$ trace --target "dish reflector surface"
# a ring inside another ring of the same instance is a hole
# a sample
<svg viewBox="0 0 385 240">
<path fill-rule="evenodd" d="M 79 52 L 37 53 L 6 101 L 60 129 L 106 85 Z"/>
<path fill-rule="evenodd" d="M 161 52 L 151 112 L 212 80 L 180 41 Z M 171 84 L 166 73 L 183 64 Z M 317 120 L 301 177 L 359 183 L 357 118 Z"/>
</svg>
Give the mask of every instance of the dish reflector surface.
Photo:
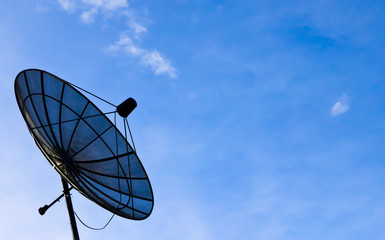
<svg viewBox="0 0 385 240">
<path fill-rule="evenodd" d="M 137 155 L 125 138 L 111 121 L 89 100 L 69 83 L 45 71 L 30 68 L 19 73 L 15 81 L 15 92 L 18 104 L 29 130 L 37 145 L 48 160 L 58 173 L 77 190 L 88 198 L 104 208 L 123 217 L 136 220 L 141 220 L 146 218 L 150 215 L 153 208 L 153 193 L 148 177 Z"/>
</svg>

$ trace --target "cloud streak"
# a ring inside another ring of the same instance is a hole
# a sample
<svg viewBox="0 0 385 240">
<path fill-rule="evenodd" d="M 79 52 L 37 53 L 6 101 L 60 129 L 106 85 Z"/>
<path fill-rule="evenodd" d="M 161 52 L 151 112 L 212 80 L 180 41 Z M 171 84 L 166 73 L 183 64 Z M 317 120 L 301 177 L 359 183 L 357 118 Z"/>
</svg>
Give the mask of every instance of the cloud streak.
<svg viewBox="0 0 385 240">
<path fill-rule="evenodd" d="M 332 116 L 336 116 L 342 114 L 346 112 L 350 109 L 349 100 L 348 96 L 345 94 L 343 94 L 339 99 L 333 106 L 331 110 L 331 114 Z"/>
<path fill-rule="evenodd" d="M 177 77 L 176 73 L 176 69 L 171 65 L 169 60 L 165 59 L 157 50 L 149 51 L 141 48 L 136 44 L 135 44 L 133 40 L 129 35 L 123 34 L 117 42 L 109 46 L 107 50 L 111 52 L 123 52 L 128 55 L 140 58 L 140 62 L 144 65 L 150 67 L 156 75 L 166 74 L 171 78 L 175 78 Z"/>
<path fill-rule="evenodd" d="M 131 57 L 138 58 L 141 65 L 148 67 L 153 71 L 155 75 L 166 75 L 170 78 L 177 78 L 176 68 L 172 66 L 170 61 L 156 49 L 152 50 L 144 49 L 140 47 L 140 41 L 142 34 L 147 33 L 147 28 L 138 21 L 132 9 L 128 4 L 126 0 L 83 0 L 79 1 L 73 0 L 58 0 L 59 3 L 63 10 L 69 13 L 79 12 L 81 21 L 86 24 L 92 24 L 95 20 L 98 14 L 109 14 L 106 16 L 111 16 L 111 13 L 121 16 L 125 16 L 126 25 L 127 27 L 116 42 L 107 47 L 107 50 L 118 54 L 121 53 Z"/>
<path fill-rule="evenodd" d="M 158 51 L 155 50 L 153 51 L 145 54 L 142 58 L 143 61 L 145 65 L 150 66 L 154 72 L 158 75 L 163 73 L 167 74 L 170 78 L 175 78 L 177 77 L 175 72 L 176 72 L 175 68 L 171 66 L 170 62 L 160 55 Z"/>
</svg>

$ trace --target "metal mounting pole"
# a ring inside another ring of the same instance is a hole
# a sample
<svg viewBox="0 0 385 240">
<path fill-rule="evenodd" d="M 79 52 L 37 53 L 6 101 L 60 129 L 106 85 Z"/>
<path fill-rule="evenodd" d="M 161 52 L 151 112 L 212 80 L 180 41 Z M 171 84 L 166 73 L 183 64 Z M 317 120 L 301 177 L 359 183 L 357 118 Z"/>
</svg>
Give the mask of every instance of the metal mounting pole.
<svg viewBox="0 0 385 240">
<path fill-rule="evenodd" d="M 68 184 L 65 179 L 62 178 L 63 190 L 66 201 L 66 203 L 69 215 L 71 227 L 72 228 L 73 238 L 75 240 L 80 240 L 75 218 L 73 208 L 69 190 Z"/>
</svg>

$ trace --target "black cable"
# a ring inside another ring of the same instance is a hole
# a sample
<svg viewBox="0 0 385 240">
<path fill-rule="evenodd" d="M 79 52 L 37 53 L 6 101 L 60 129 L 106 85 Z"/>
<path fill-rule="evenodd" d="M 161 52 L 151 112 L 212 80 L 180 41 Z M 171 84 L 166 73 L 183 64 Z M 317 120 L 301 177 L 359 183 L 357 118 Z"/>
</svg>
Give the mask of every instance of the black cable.
<svg viewBox="0 0 385 240">
<path fill-rule="evenodd" d="M 127 118 L 125 118 L 126 123 L 129 131 L 130 135 L 134 150 L 136 153 L 136 150 L 133 138 L 130 128 L 128 122 Z"/>
<path fill-rule="evenodd" d="M 119 163 L 119 155 L 118 138 L 118 133 L 117 135 L 118 130 L 116 128 L 115 130 L 115 141 L 117 156 L 116 161 L 117 159 L 117 169 L 118 173 L 117 171 L 118 178 L 117 179 L 118 181 L 119 195 L 120 193 L 119 197 L 120 195 L 119 201 L 121 204 L 122 200 L 122 195 L 120 183 L 120 179 L 119 176 L 120 178 Z M 115 110 L 114 119 L 114 123 L 115 127 L 117 126 L 116 121 L 116 112 Z M 118 208 L 120 204 L 119 204 L 117 208 Z"/>
<path fill-rule="evenodd" d="M 129 173 L 130 182 L 129 186 L 129 190 L 131 194 L 133 193 L 132 188 L 132 180 L 131 175 L 130 162 L 130 158 L 128 155 L 127 160 L 128 167 Z M 123 121 L 124 124 L 125 138 L 127 141 L 127 137 L 126 122 L 126 118 L 124 118 Z M 133 198 L 132 201 L 132 216 L 135 217 L 134 205 Z M 126 144 L 126 150 L 128 153 L 128 150 L 129 144 Z M 132 196 L 130 196 L 129 199 L 130 200 Z M 129 202 L 128 200 L 127 205 Z M 128 126 L 128 121 L 127 124 Z M 131 137 L 132 139 L 132 136 Z M 136 153 L 136 150 L 135 151 Z"/>
<path fill-rule="evenodd" d="M 119 208 L 120 204 L 119 204 L 113 213 L 113 214 L 106 224 L 102 227 L 98 228 L 94 227 L 92 227 L 83 222 L 74 210 L 74 214 L 79 221 L 86 227 L 93 230 L 102 230 L 107 227 L 112 220 L 113 218 L 116 214 L 116 212 Z M 71 83 L 67 83 L 93 96 L 104 102 L 113 106 L 116 108 L 117 106 L 93 94 L 88 91 L 81 88 Z M 124 124 L 125 136 L 127 140 L 126 123 L 127 125 L 135 153 L 136 151 L 136 150 L 132 135 L 127 119 L 124 119 Z M 115 110 L 114 119 L 114 124 L 116 127 L 116 112 Z M 121 193 L 120 194 L 120 203 L 122 199 Z M 116 140 L 116 144 L 118 147 L 117 138 Z M 119 191 L 120 189 L 120 180 L 119 182 Z M 120 176 L 119 171 L 118 172 L 118 176 Z M 126 206 L 128 204 L 127 202 Z"/>
<path fill-rule="evenodd" d="M 120 205 L 121 204 L 119 204 L 108 221 L 104 226 L 99 228 L 93 227 L 90 226 L 83 222 L 74 210 L 74 213 L 76 217 L 80 222 L 83 225 L 88 228 L 92 230 L 102 230 L 107 227 L 112 220 L 116 213 L 116 212 L 118 209 Z M 115 110 L 114 119 L 114 123 L 116 127 L 116 112 Z M 117 136 L 116 138 L 116 147 L 117 145 Z M 119 184 L 119 190 L 120 188 L 120 182 Z M 121 199 L 121 195 L 120 193 L 120 197 Z M 118 150 L 118 147 L 117 148 Z M 121 200 L 120 201 L 121 203 Z"/>
<path fill-rule="evenodd" d="M 93 230 L 102 230 L 109 225 L 109 224 L 115 215 L 115 211 L 113 214 L 106 224 L 103 227 L 99 228 L 91 227 L 84 223 L 80 218 L 74 210 L 74 213 L 77 219 L 86 227 Z"/>
<path fill-rule="evenodd" d="M 102 101 L 106 102 L 106 103 L 111 105 L 115 107 L 116 108 L 117 106 L 99 97 L 94 94 L 93 94 L 90 92 L 71 83 L 67 82 L 68 84 L 85 92 L 93 96 L 94 97 L 95 97 Z"/>
</svg>

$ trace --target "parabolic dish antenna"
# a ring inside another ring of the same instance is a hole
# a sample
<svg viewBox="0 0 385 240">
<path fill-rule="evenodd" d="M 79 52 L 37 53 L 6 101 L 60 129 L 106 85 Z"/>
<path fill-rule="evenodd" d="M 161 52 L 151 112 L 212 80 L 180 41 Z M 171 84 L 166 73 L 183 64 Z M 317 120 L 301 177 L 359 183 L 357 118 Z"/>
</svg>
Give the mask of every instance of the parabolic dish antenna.
<svg viewBox="0 0 385 240">
<path fill-rule="evenodd" d="M 128 219 L 139 220 L 145 219 L 151 214 L 153 207 L 153 194 L 150 182 L 143 166 L 134 150 L 123 135 L 111 120 L 78 90 L 76 86 L 45 71 L 34 69 L 28 69 L 19 73 L 15 80 L 15 92 L 18 105 L 30 132 L 37 145 L 49 162 L 62 178 L 63 186 L 73 231 L 74 239 L 78 239 L 76 225 L 73 215 L 72 205 L 67 182 L 86 197 L 102 207 L 115 214 Z M 130 97 L 109 114 L 118 114 L 124 118 L 124 125 L 126 131 L 127 116 L 137 106 L 135 101 Z M 54 202 L 50 206 L 46 206 L 38 211 L 43 214 Z"/>
</svg>

